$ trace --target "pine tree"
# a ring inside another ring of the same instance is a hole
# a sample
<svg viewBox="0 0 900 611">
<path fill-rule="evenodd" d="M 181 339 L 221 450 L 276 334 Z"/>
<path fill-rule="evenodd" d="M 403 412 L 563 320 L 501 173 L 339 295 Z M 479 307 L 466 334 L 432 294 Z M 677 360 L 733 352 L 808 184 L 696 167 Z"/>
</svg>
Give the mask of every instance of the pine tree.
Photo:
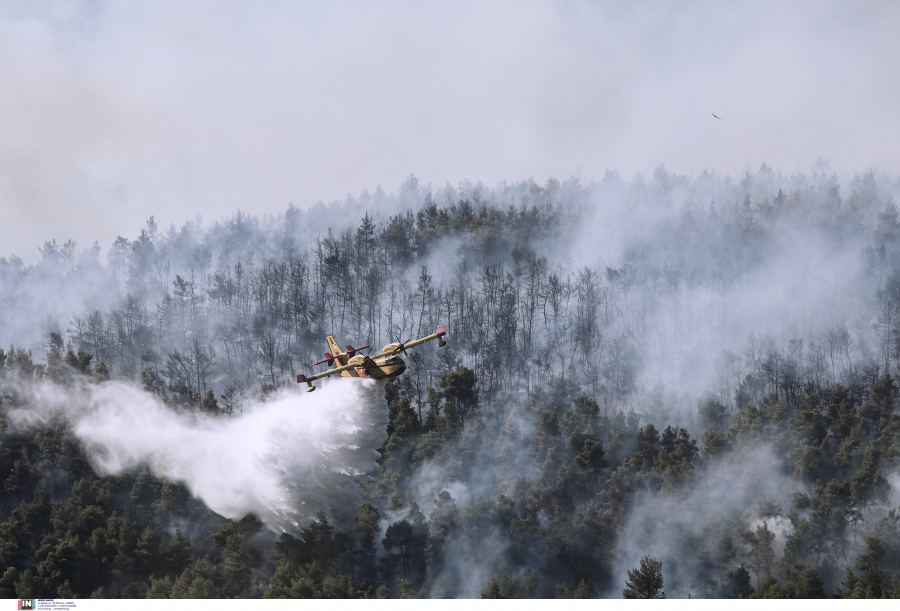
<svg viewBox="0 0 900 611">
<path fill-rule="evenodd" d="M 664 585 L 664 577 L 661 570 L 663 562 L 644 556 L 640 561 L 640 568 L 627 570 L 628 577 L 622 596 L 627 599 L 658 599 L 665 598 Z"/>
<path fill-rule="evenodd" d="M 575 599 L 588 599 L 592 598 L 589 587 L 586 580 L 582 579 L 579 583 L 574 596 Z"/>
<path fill-rule="evenodd" d="M 754 535 L 750 536 L 752 565 L 757 575 L 757 582 L 759 587 L 760 581 L 760 575 L 763 573 L 769 577 L 771 567 L 775 559 L 775 555 L 772 547 L 772 543 L 775 538 L 775 534 L 768 529 L 767 523 L 763 520 L 763 524 L 757 527 Z"/>
</svg>

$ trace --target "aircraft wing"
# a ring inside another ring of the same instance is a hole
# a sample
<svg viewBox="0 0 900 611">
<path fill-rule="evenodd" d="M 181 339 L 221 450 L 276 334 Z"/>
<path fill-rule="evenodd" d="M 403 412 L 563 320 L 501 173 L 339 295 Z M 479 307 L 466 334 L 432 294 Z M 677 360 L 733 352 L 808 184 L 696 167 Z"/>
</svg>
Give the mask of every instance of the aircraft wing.
<svg viewBox="0 0 900 611">
<path fill-rule="evenodd" d="M 339 367 L 330 369 L 325 371 L 308 377 L 302 374 L 298 374 L 297 379 L 297 383 L 307 383 L 309 387 L 308 391 L 314 390 L 314 387 L 311 382 L 315 380 L 338 374 L 343 371 L 355 368 L 359 366 L 359 364 L 350 364 Z"/>
<path fill-rule="evenodd" d="M 418 339 L 409 341 L 403 344 L 403 349 L 409 349 L 433 340 L 438 339 L 439 341 L 439 346 L 443 345 L 443 338 L 446 334 L 446 328 L 443 326 L 439 326 L 435 332 L 436 333 Z M 385 356 L 393 356 L 403 351 L 398 347 L 393 350 L 386 351 L 370 357 L 371 358 L 377 358 Z"/>
<path fill-rule="evenodd" d="M 391 344 L 387 347 L 391 349 L 365 359 L 368 362 L 376 358 L 388 356 L 393 356 L 406 350 L 436 339 L 439 339 L 438 348 L 446 344 L 443 338 L 446 334 L 446 328 L 440 325 L 433 334 L 414 340 L 409 341 L 404 344 L 399 343 Z M 311 383 L 315 380 L 338 374 L 344 371 L 362 366 L 362 363 L 357 362 L 330 369 L 325 371 L 308 377 L 302 374 L 297 374 L 297 383 L 308 383 L 307 393 L 315 390 L 315 386 Z"/>
<path fill-rule="evenodd" d="M 435 333 L 419 339 L 411 341 L 406 343 L 404 347 L 408 349 L 442 337 L 446 334 L 446 330 L 444 326 L 439 326 Z"/>
</svg>

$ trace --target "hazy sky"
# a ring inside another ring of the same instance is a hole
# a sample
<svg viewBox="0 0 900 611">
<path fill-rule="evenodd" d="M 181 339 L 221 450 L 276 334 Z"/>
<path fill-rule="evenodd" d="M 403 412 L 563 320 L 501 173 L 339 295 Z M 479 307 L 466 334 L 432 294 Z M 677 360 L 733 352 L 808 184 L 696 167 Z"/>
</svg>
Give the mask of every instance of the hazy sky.
<svg viewBox="0 0 900 611">
<path fill-rule="evenodd" d="M 577 175 L 588 181 L 613 168 L 627 177 L 664 163 L 670 171 L 695 175 L 705 169 L 737 174 L 765 163 L 787 171 L 808 171 L 820 156 L 841 172 L 900 169 L 900 3 L 705 3 L 531 2 L 459 3 L 133 2 L 4 0 L 0 14 L 0 257 L 13 252 L 32 262 L 45 239 L 76 239 L 82 247 L 98 239 L 105 249 L 118 233 L 133 239 L 150 214 L 165 228 L 199 215 L 210 221 L 240 208 L 257 214 L 282 212 L 289 201 L 301 207 L 381 187 L 390 193 L 412 172 L 424 183 L 536 179 Z"/>
</svg>

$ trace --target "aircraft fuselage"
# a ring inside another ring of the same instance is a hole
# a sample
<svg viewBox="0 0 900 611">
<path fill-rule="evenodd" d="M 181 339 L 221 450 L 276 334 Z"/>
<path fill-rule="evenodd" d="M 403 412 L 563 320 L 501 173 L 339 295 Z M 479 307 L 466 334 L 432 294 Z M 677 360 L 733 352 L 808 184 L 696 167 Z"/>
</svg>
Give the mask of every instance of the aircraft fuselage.
<svg viewBox="0 0 900 611">
<path fill-rule="evenodd" d="M 338 374 L 341 377 L 358 377 L 376 379 L 399 376 L 406 370 L 406 364 L 402 358 L 396 356 L 386 359 L 382 362 L 382 359 L 369 360 L 368 364 L 365 362 L 366 358 L 361 356 L 355 356 L 350 359 L 348 363 L 352 365 L 356 362 L 359 363 L 357 367 L 343 371 Z"/>
<path fill-rule="evenodd" d="M 326 338 L 330 351 L 324 353 L 325 359 L 311 364 L 313 366 L 324 363 L 333 368 L 308 377 L 303 374 L 297 374 L 297 383 L 307 383 L 307 393 L 315 390 L 314 381 L 333 375 L 342 377 L 379 379 L 399 376 L 406 370 L 406 364 L 399 355 L 407 350 L 433 340 L 437 340 L 437 347 L 445 346 L 446 327 L 439 325 L 434 333 L 418 339 L 391 343 L 384 347 L 381 352 L 372 357 L 357 354 L 357 352 L 370 347 L 368 345 L 357 348 L 347 345 L 346 352 L 332 336 Z"/>
</svg>

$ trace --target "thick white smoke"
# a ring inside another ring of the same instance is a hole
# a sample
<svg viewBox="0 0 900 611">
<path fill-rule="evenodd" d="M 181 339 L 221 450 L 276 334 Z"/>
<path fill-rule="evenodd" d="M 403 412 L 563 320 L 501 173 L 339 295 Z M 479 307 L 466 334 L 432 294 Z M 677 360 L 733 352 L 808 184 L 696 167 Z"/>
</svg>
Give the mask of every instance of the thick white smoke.
<svg viewBox="0 0 900 611">
<path fill-rule="evenodd" d="M 709 585 L 696 577 L 704 572 L 703 563 L 708 561 L 708 556 L 694 555 L 698 547 L 709 555 L 716 554 L 716 530 L 733 528 L 732 521 L 743 514 L 748 521 L 746 526 L 753 531 L 763 520 L 755 514 L 755 503 L 761 499 L 770 499 L 785 513 L 790 507 L 792 493 L 800 487 L 783 473 L 779 457 L 770 446 L 761 446 L 747 455 L 722 462 L 699 477 L 686 495 L 638 493 L 635 504 L 630 508 L 627 521 L 619 532 L 619 542 L 610 590 L 603 595 L 610 597 L 621 596 L 621 584 L 625 583 L 628 569 L 639 566 L 641 557 L 646 555 L 663 560 L 663 571 L 667 586 L 665 590 L 669 598 L 710 596 Z M 788 523 L 782 516 L 764 516 L 770 529 L 776 534 L 775 550 L 783 553 L 784 531 Z M 753 585 L 757 588 L 758 582 L 754 578 Z"/>
<path fill-rule="evenodd" d="M 154 475 L 184 483 L 193 495 L 203 500 L 210 509 L 226 517 L 235 519 L 254 512 L 274 531 L 288 530 L 313 518 L 320 509 L 331 512 L 354 507 L 359 495 L 358 479 L 376 468 L 377 448 L 384 438 L 387 413 L 378 383 L 360 380 L 339 380 L 322 386 L 316 393 L 305 393 L 289 388 L 268 401 L 244 408 L 244 412 L 230 419 L 175 412 L 141 389 L 121 382 L 90 384 L 73 389 L 44 383 L 25 391 L 29 407 L 13 413 L 13 421 L 23 423 L 61 412 L 73 422 L 75 434 L 85 443 L 92 465 L 100 474 L 112 474 L 146 465 Z"/>
</svg>

